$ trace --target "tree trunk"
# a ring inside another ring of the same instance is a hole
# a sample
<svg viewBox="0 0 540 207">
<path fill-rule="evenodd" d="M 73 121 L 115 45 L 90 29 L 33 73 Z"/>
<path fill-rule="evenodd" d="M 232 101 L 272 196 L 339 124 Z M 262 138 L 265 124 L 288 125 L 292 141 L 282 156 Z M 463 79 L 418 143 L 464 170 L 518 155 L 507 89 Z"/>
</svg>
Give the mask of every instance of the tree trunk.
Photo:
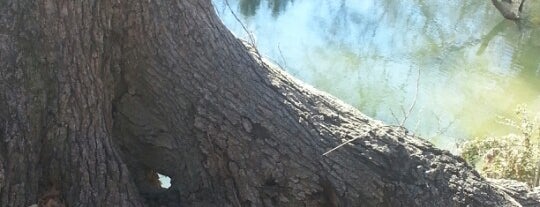
<svg viewBox="0 0 540 207">
<path fill-rule="evenodd" d="M 438 149 L 401 128 L 388 126 L 369 118 L 347 105 L 294 79 L 260 58 L 254 50 L 235 38 L 218 19 L 209 0 L 168 0 L 160 1 L 138 0 L 92 0 L 82 1 L 60 0 L 1 0 L 0 5 L 0 188 L 0 206 L 27 206 L 39 202 L 43 205 L 51 200 L 71 206 L 370 206 L 513 206 L 518 204 L 504 192 L 491 186 L 460 158 Z M 172 188 L 165 190 L 155 185 L 155 172 L 171 176 Z M 325 152 L 350 139 L 357 139 L 325 156 Z"/>
</svg>

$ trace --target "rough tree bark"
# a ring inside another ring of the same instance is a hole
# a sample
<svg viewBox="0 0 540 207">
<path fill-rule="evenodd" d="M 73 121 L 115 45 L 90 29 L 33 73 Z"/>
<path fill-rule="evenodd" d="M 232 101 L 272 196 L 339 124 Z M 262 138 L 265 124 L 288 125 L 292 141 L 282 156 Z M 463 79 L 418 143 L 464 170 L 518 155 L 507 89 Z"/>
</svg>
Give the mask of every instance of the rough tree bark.
<svg viewBox="0 0 540 207">
<path fill-rule="evenodd" d="M 234 37 L 218 19 L 209 0 L 91 0 L 83 1 L 61 0 L 0 0 L 0 206 L 28 206 L 48 198 L 72 206 L 393 206 L 517 206 L 516 201 L 498 188 L 491 186 L 460 158 L 438 149 L 398 127 L 390 127 L 367 117 L 356 110 L 325 94 L 302 84 L 260 58 L 253 50 Z M 166 191 L 151 183 L 156 171 L 172 177 L 172 187 Z M 325 156 L 321 155 L 346 140 L 357 140 Z"/>
</svg>

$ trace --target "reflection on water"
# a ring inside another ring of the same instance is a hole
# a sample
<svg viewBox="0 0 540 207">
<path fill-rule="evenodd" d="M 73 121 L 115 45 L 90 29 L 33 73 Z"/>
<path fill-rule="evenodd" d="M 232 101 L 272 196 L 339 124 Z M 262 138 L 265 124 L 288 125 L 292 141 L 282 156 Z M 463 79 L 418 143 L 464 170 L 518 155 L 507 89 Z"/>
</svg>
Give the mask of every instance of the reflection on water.
<svg viewBox="0 0 540 207">
<path fill-rule="evenodd" d="M 240 0 L 239 4 L 239 8 L 241 13 L 246 16 L 254 16 L 256 12 L 256 11 L 259 7 L 261 2 L 261 0 Z"/>
<path fill-rule="evenodd" d="M 533 1 L 526 7 L 526 20 L 519 25 L 503 19 L 489 1 L 445 0 L 408 0 L 404 1 L 392 0 L 228 0 L 233 10 L 255 36 L 257 45 L 262 53 L 284 67 L 288 71 L 299 78 L 352 104 L 368 115 L 394 124 L 403 119 L 402 111 L 406 111 L 413 101 L 416 93 L 417 77 L 420 72 L 418 96 L 415 107 L 406 124 L 408 128 L 430 139 L 442 148 L 454 150 L 459 139 L 490 133 L 506 133 L 505 129 L 495 123 L 495 116 L 511 113 L 515 106 L 522 103 L 528 104 L 532 110 L 540 110 L 540 79 L 539 74 L 540 56 L 540 15 L 539 2 Z M 213 0 L 218 13 L 226 25 L 239 37 L 247 40 L 247 35 L 226 6 L 224 0 Z"/>
<path fill-rule="evenodd" d="M 247 17 L 254 16 L 256 13 L 262 2 L 261 0 L 239 0 L 238 4 L 238 8 L 241 13 L 242 14 Z M 267 2 L 268 8 L 272 11 L 272 15 L 275 16 L 279 15 L 281 11 L 285 10 L 288 4 L 293 2 L 295 0 L 268 0 L 264 2 Z"/>
</svg>

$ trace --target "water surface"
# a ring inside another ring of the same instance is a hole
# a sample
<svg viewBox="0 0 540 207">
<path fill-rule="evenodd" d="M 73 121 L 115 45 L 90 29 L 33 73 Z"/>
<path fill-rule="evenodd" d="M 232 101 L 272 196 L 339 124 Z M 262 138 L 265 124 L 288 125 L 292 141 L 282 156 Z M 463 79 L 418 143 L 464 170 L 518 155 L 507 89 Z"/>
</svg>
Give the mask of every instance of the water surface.
<svg viewBox="0 0 540 207">
<path fill-rule="evenodd" d="M 213 0 L 217 13 L 228 28 L 240 38 L 251 39 L 234 16 L 233 12 L 248 29 L 261 53 L 283 67 L 291 74 L 321 90 L 328 92 L 361 110 L 365 114 L 390 124 L 400 124 L 414 102 L 414 106 L 405 123 L 406 127 L 443 148 L 454 151 L 460 142 L 474 136 L 508 133 L 508 129 L 496 123 L 497 116 L 511 113 L 518 104 L 527 104 L 532 111 L 540 111 L 540 15 L 539 2 L 533 1 L 526 7 L 525 20 L 518 26 L 515 22 L 504 20 L 489 1 L 443 0 L 270 0 L 228 0 L 230 10 L 224 0 Z"/>
</svg>

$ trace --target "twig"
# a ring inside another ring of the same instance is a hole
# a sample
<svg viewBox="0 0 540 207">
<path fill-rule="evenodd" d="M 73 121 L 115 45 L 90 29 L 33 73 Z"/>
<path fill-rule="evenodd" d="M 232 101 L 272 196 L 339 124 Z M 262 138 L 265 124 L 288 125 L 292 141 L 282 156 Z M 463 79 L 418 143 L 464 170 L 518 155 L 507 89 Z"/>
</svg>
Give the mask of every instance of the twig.
<svg viewBox="0 0 540 207">
<path fill-rule="evenodd" d="M 356 137 L 347 141 L 346 141 L 339 145 L 324 153 L 323 152 L 323 156 L 327 156 L 330 153 L 344 146 L 345 145 L 350 143 L 360 138 L 367 136 L 372 130 L 370 130 L 358 137 Z"/>
<path fill-rule="evenodd" d="M 423 119 L 418 118 L 420 119 L 417 119 L 416 124 L 414 126 L 414 131 L 417 132 L 419 131 L 420 124 L 422 120 Z M 419 108 L 421 109 L 417 110 L 417 114 L 422 114 L 422 113 L 424 109 L 425 108 Z"/>
<path fill-rule="evenodd" d="M 255 39 L 252 32 L 249 32 L 249 31 L 245 25 L 236 14 L 232 9 L 228 1 L 229 0 L 225 0 L 226 5 L 230 11 L 233 16 L 241 26 L 248 36 L 249 40 L 250 45 L 251 44 L 258 59 L 262 65 L 266 65 L 262 59 L 262 57 L 257 48 L 255 43 Z"/>
<path fill-rule="evenodd" d="M 413 101 L 408 110 L 409 111 L 404 112 L 404 117 L 399 126 L 402 127 L 403 127 L 405 123 L 409 117 L 416 104 L 418 96 L 419 91 L 420 77 L 420 69 L 418 69 L 418 74 L 416 82 L 416 90 Z"/>
<path fill-rule="evenodd" d="M 359 136 L 346 141 L 339 145 L 326 152 L 321 155 L 326 156 L 330 153 L 352 142 L 358 139 L 366 137 L 372 132 L 379 129 L 393 127 L 399 127 L 401 126 L 390 125 L 386 125 L 384 126 L 379 126 L 371 129 L 367 131 Z"/>
<path fill-rule="evenodd" d="M 436 137 L 440 136 L 446 133 L 455 122 L 455 119 L 454 119 L 446 125 L 447 126 L 442 127 L 442 123 L 441 119 L 438 115 L 433 112 L 433 114 L 437 120 L 437 132 L 429 137 L 432 139 Z"/>
<path fill-rule="evenodd" d="M 255 46 L 255 42 L 254 37 L 253 37 L 251 32 L 249 32 L 249 31 L 245 25 L 236 14 L 232 9 L 228 1 L 229 0 L 225 0 L 225 3 L 227 7 L 230 11 L 233 16 L 241 26 L 248 36 L 251 45 Z"/>
<path fill-rule="evenodd" d="M 395 121 L 395 123 L 399 123 L 399 119 L 398 119 L 396 114 L 394 113 L 392 109 L 390 109 L 390 112 Z"/>
<path fill-rule="evenodd" d="M 277 46 L 280 56 L 282 60 L 283 64 L 282 68 L 288 68 L 288 65 L 286 60 L 284 56 L 283 55 L 282 51 L 280 47 L 280 44 L 277 45 Z M 284 66 L 286 67 L 283 67 Z"/>
</svg>

